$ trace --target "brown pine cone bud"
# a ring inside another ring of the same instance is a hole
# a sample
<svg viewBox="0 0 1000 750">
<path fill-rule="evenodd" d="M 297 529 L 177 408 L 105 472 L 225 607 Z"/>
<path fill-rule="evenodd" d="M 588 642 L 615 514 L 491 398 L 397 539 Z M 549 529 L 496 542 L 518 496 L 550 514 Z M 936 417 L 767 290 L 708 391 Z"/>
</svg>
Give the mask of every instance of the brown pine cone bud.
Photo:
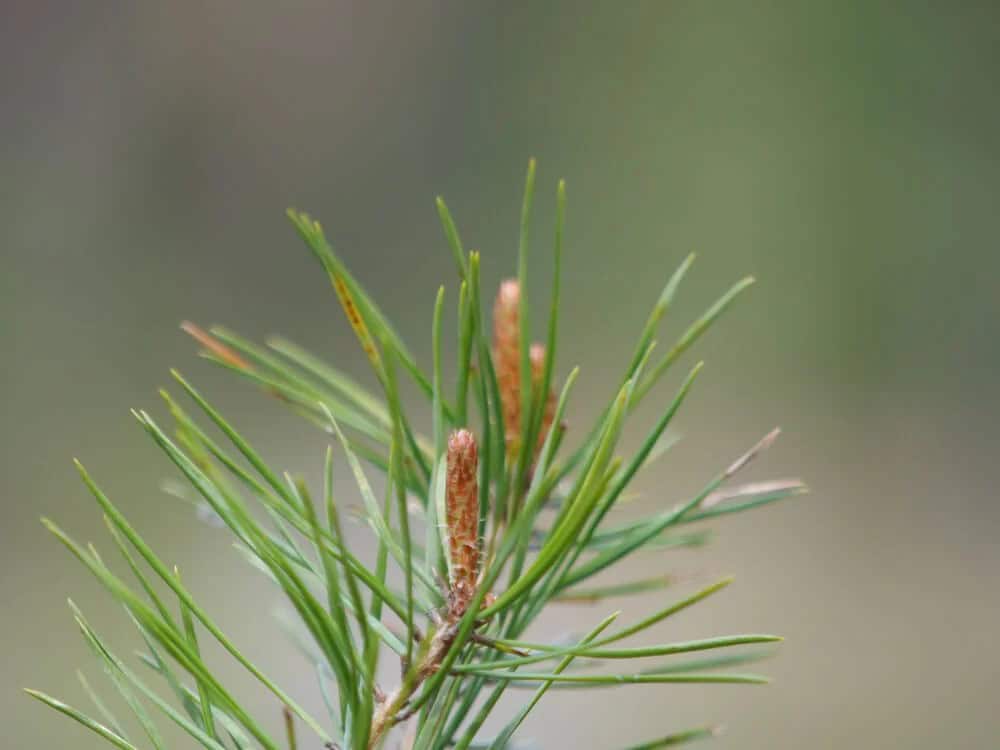
<svg viewBox="0 0 1000 750">
<path fill-rule="evenodd" d="M 452 617 L 460 617 L 465 611 L 476 590 L 476 583 L 479 572 L 479 548 L 478 539 L 479 505 L 477 476 L 478 462 L 478 451 L 474 435 L 469 430 L 461 429 L 450 434 L 447 451 L 446 504 L 446 522 L 451 572 L 449 609 Z"/>
<path fill-rule="evenodd" d="M 494 331 L 494 361 L 501 400 L 508 458 L 514 458 L 519 450 L 521 400 L 520 381 L 520 339 L 519 320 L 520 292 L 518 280 L 510 279 L 501 283 L 495 302 L 493 315 Z"/>
</svg>

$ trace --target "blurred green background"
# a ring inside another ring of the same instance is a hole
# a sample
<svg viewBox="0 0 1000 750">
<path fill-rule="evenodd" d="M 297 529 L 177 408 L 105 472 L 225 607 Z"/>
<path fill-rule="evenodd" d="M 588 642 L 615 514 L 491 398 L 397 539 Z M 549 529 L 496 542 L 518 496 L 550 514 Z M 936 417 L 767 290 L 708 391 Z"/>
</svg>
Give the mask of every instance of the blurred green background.
<svg viewBox="0 0 1000 750">
<path fill-rule="evenodd" d="M 555 180 L 564 175 L 570 191 L 561 375 L 582 364 L 574 423 L 583 426 L 610 394 L 663 281 L 688 251 L 700 255 L 665 330 L 674 335 L 737 277 L 754 272 L 760 282 L 698 349 L 709 365 L 678 423 L 686 440 L 638 485 L 645 495 L 621 513 L 636 515 L 678 500 L 777 423 L 785 435 L 754 471 L 761 476 L 802 475 L 814 494 L 718 525 L 717 543 L 695 553 L 645 556 L 629 570 L 677 571 L 696 580 L 734 572 L 737 585 L 658 632 L 667 638 L 774 630 L 788 637 L 778 657 L 762 666 L 776 681 L 769 687 L 673 686 L 553 694 L 524 730 L 550 747 L 612 748 L 707 721 L 729 726 L 718 748 L 987 748 L 1000 732 L 996 700 L 1000 512 L 995 485 L 1000 261 L 996 243 L 1000 175 L 1000 9 L 991 3 L 840 2 L 401 3 L 291 2 L 11 2 L 0 9 L 0 205 L 2 389 L 0 566 L 0 709 L 6 746 L 98 748 L 97 740 L 17 693 L 32 685 L 86 705 L 72 672 L 78 664 L 100 679 L 63 602 L 71 594 L 98 625 L 129 642 L 122 616 L 36 521 L 42 513 L 110 552 L 99 514 L 78 481 L 69 459 L 78 456 L 242 643 L 309 705 L 319 705 L 308 669 L 284 643 L 270 613 L 281 602 L 220 537 L 159 488 L 170 469 L 127 412 L 137 406 L 163 415 L 155 392 L 172 365 L 184 369 L 278 466 L 315 475 L 326 441 L 279 407 L 197 359 L 178 321 L 223 322 L 254 338 L 280 331 L 362 376 L 366 370 L 326 281 L 283 217 L 288 204 L 310 210 L 425 362 L 433 294 L 441 281 L 454 304 L 454 273 L 431 200 L 444 194 L 469 246 L 481 248 L 489 286 L 513 271 L 522 175 L 529 155 L 540 159 L 535 247 L 539 280 L 547 279 Z M 594 622 L 604 610 L 556 611 L 549 628 Z M 277 708 L 246 686 L 247 700 L 276 727 Z M 650 610 L 650 598 L 624 601 L 625 617 Z"/>
</svg>

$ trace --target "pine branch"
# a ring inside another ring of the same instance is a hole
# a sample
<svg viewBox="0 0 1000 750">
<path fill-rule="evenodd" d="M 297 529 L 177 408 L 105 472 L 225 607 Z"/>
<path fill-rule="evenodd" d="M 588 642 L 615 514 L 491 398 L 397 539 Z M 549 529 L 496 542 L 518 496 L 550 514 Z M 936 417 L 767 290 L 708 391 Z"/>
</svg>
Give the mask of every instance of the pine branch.
<svg viewBox="0 0 1000 750">
<path fill-rule="evenodd" d="M 618 613 L 606 617 L 585 636 L 559 643 L 525 642 L 524 633 L 553 604 L 594 603 L 638 593 L 655 594 L 684 582 L 671 574 L 594 585 L 590 580 L 642 551 L 705 545 L 709 534 L 677 527 L 762 507 L 806 490 L 798 479 L 731 484 L 733 478 L 775 441 L 777 429 L 719 472 L 697 494 L 653 515 L 625 522 L 614 520 L 638 474 L 676 441 L 668 429 L 679 418 L 704 363 L 692 368 L 634 454 L 620 449 L 631 419 L 677 362 L 724 314 L 753 280 L 748 277 L 732 287 L 655 360 L 659 328 L 695 259 L 689 255 L 669 278 L 641 330 L 632 355 L 596 421 L 585 430 L 573 421 L 572 388 L 579 368 L 558 379 L 559 344 L 560 310 L 566 199 L 565 182 L 557 183 L 552 276 L 541 340 L 534 341 L 532 225 L 536 162 L 531 160 L 525 182 L 515 277 L 502 283 L 489 317 L 481 286 L 479 252 L 466 250 L 447 205 L 438 197 L 437 209 L 458 277 L 454 298 L 438 289 L 431 323 L 432 361 L 425 370 L 310 216 L 290 209 L 289 218 L 331 282 L 336 300 L 374 374 L 374 391 L 283 338 L 257 345 L 224 328 L 182 324 L 207 358 L 272 396 L 337 442 L 325 451 L 320 509 L 307 483 L 276 468 L 184 376 L 172 373 L 185 395 L 223 437 L 217 441 L 168 393 L 163 394 L 174 423 L 174 438 L 143 410 L 135 417 L 249 563 L 277 587 L 290 608 L 282 623 L 314 671 L 332 728 L 311 715 L 257 666 L 256 659 L 223 632 L 209 613 L 81 466 L 83 477 L 136 584 L 115 575 L 93 547 L 82 546 L 48 520 L 46 526 L 123 607 L 147 646 L 138 659 L 167 690 L 166 698 L 113 653 L 74 606 L 74 617 L 103 670 L 154 748 L 164 747 L 154 716 L 159 713 L 208 750 L 323 746 L 343 750 L 382 748 L 397 726 L 408 722 L 407 746 L 415 750 L 511 746 L 524 721 L 549 690 L 650 684 L 763 683 L 761 675 L 717 672 L 758 660 L 765 653 L 744 648 L 781 640 L 776 635 L 740 634 L 669 643 L 613 645 L 642 635 L 727 587 L 729 578 L 669 603 L 630 625 L 611 630 Z M 201 656 L 209 638 L 272 693 L 285 728 L 282 741 L 273 738 Z M 347 545 L 332 475 L 335 453 L 344 455 L 360 499 L 360 513 L 377 546 L 371 567 Z M 41 692 L 28 693 L 122 750 L 136 748 L 91 682 L 81 674 L 80 682 L 102 720 L 97 720 Z M 495 738 L 481 739 L 478 733 L 508 687 L 535 691 Z M 442 358 L 446 298 L 457 306 L 456 372 L 448 373 Z M 401 396 L 401 378 L 411 381 L 430 406 L 430 425 L 419 425 Z M 667 735 L 632 749 L 669 747 L 714 735 L 717 729 L 701 728 Z M 399 659 L 399 683 L 384 691 L 375 679 L 383 658 Z M 368 477 L 372 470 L 385 476 L 385 499 L 380 502 Z M 178 599 L 173 605 L 157 591 L 163 587 Z M 626 664 L 611 674 L 605 664 Z"/>
</svg>

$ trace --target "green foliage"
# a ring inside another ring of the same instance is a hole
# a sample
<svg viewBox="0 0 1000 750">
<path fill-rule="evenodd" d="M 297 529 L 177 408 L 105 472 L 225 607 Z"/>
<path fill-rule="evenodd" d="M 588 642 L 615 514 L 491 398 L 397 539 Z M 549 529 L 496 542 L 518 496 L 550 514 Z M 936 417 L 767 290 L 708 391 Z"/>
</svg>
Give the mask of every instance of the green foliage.
<svg viewBox="0 0 1000 750">
<path fill-rule="evenodd" d="M 616 394 L 571 452 L 563 445 L 576 370 L 570 372 L 547 419 L 546 398 L 555 382 L 566 186 L 560 181 L 543 366 L 534 381 L 529 351 L 532 319 L 523 293 L 519 317 L 520 443 L 510 452 L 479 273 L 479 253 L 466 251 L 443 199 L 436 204 L 457 271 L 458 356 L 453 390 L 446 389 L 442 347 L 445 287 L 437 293 L 432 324 L 433 362 L 428 375 L 308 215 L 291 210 L 288 217 L 326 272 L 379 384 L 376 393 L 286 340 L 274 339 L 263 348 L 219 327 L 208 333 L 186 323 L 208 357 L 279 399 L 336 440 L 327 452 L 319 503 L 303 481 L 277 471 L 179 372 L 173 377 L 196 411 L 224 435 L 225 443 L 214 441 L 172 395 L 162 393 L 174 422 L 173 437 L 144 411 L 135 418 L 233 536 L 240 552 L 281 590 L 297 617 L 330 716 L 313 717 L 262 672 L 253 659 L 228 638 L 183 583 L 83 469 L 79 471 L 102 511 L 134 584 L 113 571 L 92 547 L 82 547 L 49 520 L 44 523 L 121 605 L 147 645 L 136 668 L 112 653 L 74 605 L 73 616 L 109 680 L 144 734 L 133 740 L 84 677 L 80 679 L 101 720 L 35 690 L 28 693 L 121 748 L 164 747 L 154 714 L 178 725 L 198 746 L 211 750 L 316 746 L 316 739 L 296 735 L 298 722 L 329 748 L 360 750 L 382 746 L 396 725 L 408 721 L 407 746 L 416 750 L 510 746 L 523 721 L 548 690 L 660 683 L 761 683 L 762 676 L 720 671 L 767 655 L 738 648 L 781 640 L 771 635 L 741 634 L 646 646 L 613 647 L 725 589 L 728 579 L 670 603 L 637 623 L 617 627 L 617 613 L 604 618 L 574 645 L 531 642 L 523 635 L 551 602 L 594 602 L 661 590 L 676 583 L 667 575 L 595 585 L 591 580 L 633 553 L 704 544 L 705 532 L 680 532 L 680 526 L 768 504 L 805 490 L 797 480 L 729 487 L 729 480 L 774 439 L 775 431 L 717 475 L 696 495 L 667 510 L 628 523 L 606 524 L 637 472 L 667 450 L 663 437 L 688 395 L 703 364 L 693 366 L 634 455 L 619 455 L 619 442 L 628 421 L 679 357 L 711 326 L 752 279 L 742 280 L 688 327 L 655 365 L 651 363 L 658 328 L 692 262 L 689 256 L 670 278 L 646 322 Z M 479 578 L 470 604 L 456 610 L 448 582 L 455 580 L 446 525 L 450 480 L 446 435 L 462 427 L 472 430 L 478 443 Z M 285 712 L 284 737 L 274 738 L 265 727 L 275 722 L 251 714 L 204 661 L 199 640 L 213 639 L 274 696 L 276 710 Z M 334 451 L 342 452 L 358 487 L 364 518 L 376 542 L 375 563 L 367 566 L 347 544 L 333 482 Z M 534 694 L 494 738 L 480 738 L 480 728 L 506 689 L 527 688 Z M 521 291 L 532 288 L 529 242 L 536 167 L 530 163 L 521 220 L 517 275 Z M 400 396 L 399 377 L 410 379 L 431 403 L 433 422 L 429 439 L 417 431 Z M 376 669 L 385 658 L 400 660 L 400 684 L 387 694 L 377 685 Z M 633 748 L 660 748 L 709 737 L 714 728 L 678 732 Z M 616 664 L 669 656 L 666 662 L 622 672 Z M 381 501 L 367 476 L 372 469 L 384 475 L 385 493 Z M 719 650 L 723 653 L 682 661 L 676 655 Z"/>
</svg>

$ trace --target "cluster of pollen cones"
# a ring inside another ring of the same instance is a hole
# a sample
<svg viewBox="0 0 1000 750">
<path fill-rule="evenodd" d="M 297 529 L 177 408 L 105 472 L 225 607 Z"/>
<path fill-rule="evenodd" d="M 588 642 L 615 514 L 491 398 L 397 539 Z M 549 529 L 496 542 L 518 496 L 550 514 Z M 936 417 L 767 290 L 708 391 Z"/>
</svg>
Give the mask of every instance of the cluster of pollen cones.
<svg viewBox="0 0 1000 750">
<path fill-rule="evenodd" d="M 451 573 L 448 609 L 450 619 L 458 619 L 464 614 L 476 592 L 480 573 L 481 554 L 479 535 L 478 449 L 473 433 L 466 429 L 459 429 L 450 435 L 447 448 L 446 522 Z M 522 441 L 522 405 L 520 355 L 520 289 L 517 280 L 506 280 L 500 286 L 494 307 L 494 338 L 493 357 L 501 403 L 508 460 L 514 462 L 520 453 Z M 530 368 L 534 398 L 540 398 L 546 354 L 544 345 L 535 342 L 530 348 Z M 555 396 L 551 389 L 544 396 L 542 418 L 531 459 L 536 458 L 551 427 L 555 410 Z"/>
</svg>

